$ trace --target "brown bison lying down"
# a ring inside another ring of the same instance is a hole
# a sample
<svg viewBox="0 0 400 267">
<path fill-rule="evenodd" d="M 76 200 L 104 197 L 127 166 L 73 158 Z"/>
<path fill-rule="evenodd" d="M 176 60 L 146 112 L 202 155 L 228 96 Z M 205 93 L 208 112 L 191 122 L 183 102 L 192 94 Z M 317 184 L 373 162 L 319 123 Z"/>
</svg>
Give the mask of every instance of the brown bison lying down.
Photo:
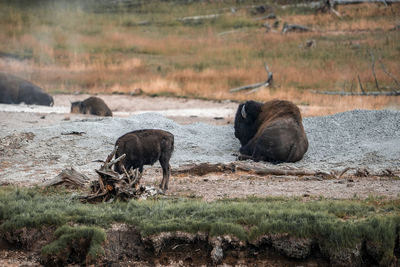
<svg viewBox="0 0 400 267">
<path fill-rule="evenodd" d="M 71 113 L 76 113 L 89 114 L 101 116 L 112 116 L 112 112 L 103 100 L 97 97 L 92 96 L 82 101 L 71 102 Z"/>
<path fill-rule="evenodd" d="M 0 72 L 0 103 L 11 104 L 15 104 L 24 103 L 29 105 L 31 104 L 49 106 L 53 106 L 54 102 L 52 96 L 46 93 L 39 87 L 26 80 L 10 74 L 2 72 Z"/>
<path fill-rule="evenodd" d="M 169 162 L 174 149 L 174 136 L 170 132 L 154 129 L 147 129 L 143 130 L 139 130 L 128 133 L 118 138 L 115 145 L 118 147 L 115 157 L 115 159 L 126 153 L 126 157 L 121 162 L 127 171 L 131 168 L 135 169 L 139 168 L 140 178 L 142 174 L 144 165 L 153 165 L 156 161 L 160 162 L 163 172 L 163 178 L 160 186 L 161 190 L 167 190 L 170 176 L 170 166 Z M 123 171 L 119 165 L 115 165 L 114 170 L 122 175 Z"/>
<path fill-rule="evenodd" d="M 301 159 L 308 149 L 308 140 L 303 127 L 300 111 L 296 105 L 288 101 L 277 100 L 274 100 L 264 103 L 249 101 L 239 105 L 236 115 L 234 127 L 235 131 L 235 136 L 240 140 L 241 144 L 240 153 L 242 154 L 239 159 L 252 159 L 256 161 L 267 161 L 275 163 L 284 162 L 295 162 Z"/>
</svg>

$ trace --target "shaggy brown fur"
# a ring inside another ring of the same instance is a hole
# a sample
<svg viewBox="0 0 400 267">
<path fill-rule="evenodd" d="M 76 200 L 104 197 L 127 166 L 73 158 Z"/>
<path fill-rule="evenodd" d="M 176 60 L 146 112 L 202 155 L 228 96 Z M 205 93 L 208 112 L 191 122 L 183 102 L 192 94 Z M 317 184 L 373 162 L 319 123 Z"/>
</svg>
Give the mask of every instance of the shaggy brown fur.
<svg viewBox="0 0 400 267">
<path fill-rule="evenodd" d="M 100 116 L 112 116 L 112 112 L 103 100 L 97 97 L 92 96 L 82 101 L 71 102 L 71 113 L 75 113 L 90 114 Z"/>
<path fill-rule="evenodd" d="M 142 130 L 139 130 L 128 133 L 120 137 L 116 142 L 115 146 L 118 146 L 115 158 L 117 158 L 126 153 L 126 157 L 121 162 L 127 171 L 131 168 L 135 169 L 139 168 L 140 176 L 142 175 L 144 165 L 153 165 L 156 161 L 160 162 L 163 172 L 163 178 L 160 187 L 164 191 L 168 189 L 168 186 L 170 174 L 170 166 L 169 162 L 174 149 L 174 135 L 166 131 L 154 129 L 146 129 Z M 115 165 L 114 170 L 119 173 L 122 173 L 122 169 L 119 165 Z"/>
<path fill-rule="evenodd" d="M 274 100 L 264 103 L 249 101 L 239 105 L 235 119 L 235 135 L 240 141 L 242 146 L 239 152 L 242 154 L 241 159 L 249 159 L 268 161 L 276 163 L 283 162 L 294 162 L 300 160 L 306 152 L 308 148 L 308 140 L 303 127 L 300 111 L 296 105 L 288 101 L 278 100 Z"/>
<path fill-rule="evenodd" d="M 31 104 L 49 106 L 53 106 L 54 102 L 52 96 L 46 93 L 39 87 L 26 80 L 10 74 L 2 72 L 0 72 L 0 103 L 11 104 L 15 104 L 24 103 L 29 105 Z"/>
</svg>

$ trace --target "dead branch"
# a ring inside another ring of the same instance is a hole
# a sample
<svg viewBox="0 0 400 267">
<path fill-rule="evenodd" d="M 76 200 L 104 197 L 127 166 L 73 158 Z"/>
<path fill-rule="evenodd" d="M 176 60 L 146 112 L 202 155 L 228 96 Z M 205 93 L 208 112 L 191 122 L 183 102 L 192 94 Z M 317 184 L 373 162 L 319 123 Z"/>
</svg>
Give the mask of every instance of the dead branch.
<svg viewBox="0 0 400 267">
<path fill-rule="evenodd" d="M 80 136 L 87 133 L 85 132 L 72 131 L 70 132 L 62 132 L 61 135 L 78 135 Z"/>
<path fill-rule="evenodd" d="M 113 151 L 109 154 L 100 169 L 95 170 L 99 176 L 98 180 L 91 183 L 91 195 L 83 196 L 79 198 L 83 202 L 95 203 L 96 202 L 110 202 L 116 200 L 125 201 L 129 199 L 143 197 L 144 192 L 152 195 L 157 194 L 156 190 L 152 188 L 148 189 L 144 187 L 140 187 L 140 175 L 131 168 L 128 172 L 121 163 L 123 174 L 119 174 L 112 169 L 115 164 L 120 164 L 120 161 L 125 158 L 125 154 L 113 160 L 117 150 L 116 146 Z"/>
<path fill-rule="evenodd" d="M 210 14 L 208 15 L 189 16 L 187 17 L 178 18 L 178 21 L 185 22 L 193 22 L 198 23 L 202 21 L 203 20 L 209 19 L 213 19 L 217 18 L 222 15 L 220 14 Z"/>
<path fill-rule="evenodd" d="M 357 76 L 359 82 L 360 88 L 362 92 L 363 95 L 365 95 L 365 92 L 362 85 L 359 74 Z"/>
<path fill-rule="evenodd" d="M 236 88 L 230 89 L 230 91 L 231 93 L 240 91 L 244 90 L 255 89 L 261 87 L 267 87 L 272 84 L 273 80 L 273 74 L 269 69 L 268 65 L 265 62 L 265 67 L 266 71 L 268 74 L 267 80 L 263 82 L 254 84 L 252 85 L 248 85 Z"/>
<path fill-rule="evenodd" d="M 381 59 L 379 59 L 379 61 L 381 65 L 381 67 L 385 74 L 386 74 L 393 79 L 396 84 L 400 90 L 400 84 L 396 78 L 388 71 L 387 72 L 386 68 Z"/>
<path fill-rule="evenodd" d="M 400 3 L 400 0 L 331 0 L 328 2 L 332 2 L 332 5 L 345 5 L 356 4 L 373 3 L 382 3 L 386 5 L 389 4 L 396 3 Z"/>
<path fill-rule="evenodd" d="M 378 91 L 382 91 L 381 90 L 379 87 L 378 81 L 377 80 L 375 72 L 375 59 L 374 55 L 370 50 L 369 54 L 370 53 L 372 63 L 371 64 L 371 68 L 375 83 L 376 87 Z"/>
<path fill-rule="evenodd" d="M 294 24 L 290 24 L 284 23 L 282 30 L 282 33 L 295 32 L 305 32 L 314 31 L 310 28 L 302 25 Z"/>
<path fill-rule="evenodd" d="M 66 169 L 64 170 L 58 175 L 54 178 L 48 181 L 45 182 L 40 186 L 45 187 L 56 186 L 63 185 L 67 187 L 71 187 L 76 188 L 82 187 L 89 181 L 88 177 L 78 172 L 73 168 L 71 166 L 71 169 Z"/>
<path fill-rule="evenodd" d="M 382 91 L 376 92 L 378 91 L 361 92 L 357 92 L 335 91 L 326 91 L 310 90 L 310 92 L 317 94 L 332 95 L 351 96 L 399 96 L 400 94 L 400 92 L 394 91 Z"/>
</svg>

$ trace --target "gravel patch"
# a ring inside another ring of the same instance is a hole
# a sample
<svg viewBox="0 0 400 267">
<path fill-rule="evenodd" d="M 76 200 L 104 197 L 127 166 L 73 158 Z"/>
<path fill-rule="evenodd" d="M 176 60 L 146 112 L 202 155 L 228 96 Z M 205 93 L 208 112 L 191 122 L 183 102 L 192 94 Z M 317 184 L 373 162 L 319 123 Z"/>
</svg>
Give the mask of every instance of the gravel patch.
<svg viewBox="0 0 400 267">
<path fill-rule="evenodd" d="M 179 124 L 159 114 L 153 113 L 145 113 L 124 118 L 92 118 L 73 121 L 65 121 L 49 126 L 31 126 L 14 130 L 4 128 L 0 130 L 0 183 L 11 183 L 34 184 L 53 178 L 65 168 L 73 167 L 90 177 L 96 177 L 93 170 L 101 165 L 93 160 L 104 159 L 112 150 L 116 139 L 127 132 L 139 129 L 154 128 L 170 131 L 175 137 L 175 150 L 171 160 L 172 169 L 185 164 L 206 162 L 213 163 L 226 163 L 234 161 L 241 144 L 234 136 L 233 125 L 222 126 L 199 123 L 184 125 Z M 383 110 L 378 111 L 355 110 L 329 116 L 308 118 L 304 118 L 304 126 L 309 139 L 310 147 L 304 158 L 299 162 L 274 165 L 269 163 L 262 163 L 269 167 L 286 168 L 301 168 L 324 171 L 341 170 L 347 167 L 360 168 L 367 168 L 372 171 L 377 172 L 387 169 L 395 171 L 400 169 L 400 112 Z M 81 132 L 81 135 L 70 134 L 74 132 Z M 28 133 L 32 133 L 29 138 L 24 138 Z"/>
</svg>

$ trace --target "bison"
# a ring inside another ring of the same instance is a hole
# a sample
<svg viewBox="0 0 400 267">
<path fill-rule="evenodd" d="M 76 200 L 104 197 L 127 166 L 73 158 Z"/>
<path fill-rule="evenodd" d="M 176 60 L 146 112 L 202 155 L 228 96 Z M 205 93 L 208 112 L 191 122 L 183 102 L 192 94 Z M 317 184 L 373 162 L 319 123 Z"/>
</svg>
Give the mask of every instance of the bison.
<svg viewBox="0 0 400 267">
<path fill-rule="evenodd" d="M 163 172 L 163 177 L 159 188 L 164 191 L 168 189 L 168 186 L 170 174 L 170 166 L 169 162 L 174 149 L 174 135 L 166 131 L 155 129 L 144 129 L 142 130 L 132 131 L 118 138 L 115 144 L 118 147 L 116 152 L 115 159 L 126 153 L 126 157 L 120 163 L 128 170 L 131 168 L 135 169 L 139 168 L 140 176 L 141 178 L 143 171 L 143 165 L 153 165 L 157 160 L 160 162 Z M 117 164 L 114 168 L 115 171 L 121 174 L 123 173 L 121 166 Z"/>
<path fill-rule="evenodd" d="M 264 103 L 253 101 L 248 101 L 243 104 L 240 104 L 236 113 L 234 125 L 235 137 L 239 139 L 241 144 L 239 159 L 252 159 L 256 161 L 266 161 L 274 163 L 287 162 L 295 162 L 300 160 L 306 152 L 308 148 L 308 140 L 302 124 L 302 119 L 300 111 L 296 105 L 289 101 L 277 100 L 274 100 Z"/>
<path fill-rule="evenodd" d="M 112 116 L 112 112 L 103 100 L 97 97 L 92 96 L 82 101 L 78 101 L 74 102 L 71 103 L 71 113 L 75 113 L 90 114 L 100 116 Z"/>
<path fill-rule="evenodd" d="M 53 106 L 54 102 L 52 96 L 51 96 L 45 92 L 39 87 L 35 85 L 28 81 L 8 73 L 0 72 L 0 103 L 9 104 L 15 104 L 24 103 L 29 105 L 33 104 L 38 105 L 49 106 Z"/>
</svg>

